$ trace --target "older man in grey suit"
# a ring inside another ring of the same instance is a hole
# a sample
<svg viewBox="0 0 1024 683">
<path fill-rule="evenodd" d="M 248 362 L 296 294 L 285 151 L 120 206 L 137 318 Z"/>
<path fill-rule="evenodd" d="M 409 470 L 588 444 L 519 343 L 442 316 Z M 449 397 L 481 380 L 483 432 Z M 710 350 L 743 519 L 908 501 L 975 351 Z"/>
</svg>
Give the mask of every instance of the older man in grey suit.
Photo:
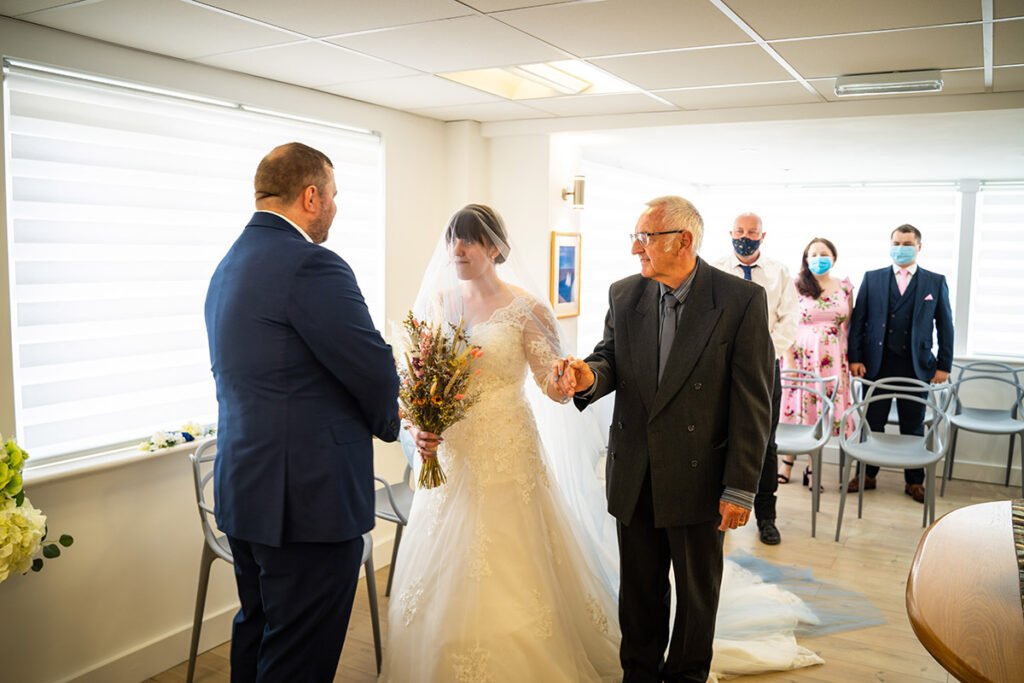
<svg viewBox="0 0 1024 683">
<path fill-rule="evenodd" d="M 571 357 L 555 364 L 566 395 L 574 395 L 579 410 L 613 391 L 616 396 L 608 445 L 607 488 L 609 512 L 617 519 L 621 567 L 619 613 L 622 635 L 620 654 L 625 683 L 704 682 L 708 676 L 722 571 L 723 531 L 747 524 L 769 433 L 774 352 L 768 328 L 766 296 L 762 287 L 719 271 L 697 257 L 704 221 L 690 202 L 679 197 L 663 197 L 650 201 L 632 236 L 632 253 L 640 258 L 641 272 L 612 284 L 603 339 L 583 362 Z M 670 644 L 669 640 L 670 569 L 675 575 L 677 606 Z"/>
</svg>

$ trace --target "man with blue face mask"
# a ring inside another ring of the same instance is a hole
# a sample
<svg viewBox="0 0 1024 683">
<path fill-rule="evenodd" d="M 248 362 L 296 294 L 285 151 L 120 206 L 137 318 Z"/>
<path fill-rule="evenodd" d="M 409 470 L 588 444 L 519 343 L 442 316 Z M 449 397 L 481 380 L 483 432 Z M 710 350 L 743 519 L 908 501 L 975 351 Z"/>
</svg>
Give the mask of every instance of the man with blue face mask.
<svg viewBox="0 0 1024 683">
<path fill-rule="evenodd" d="M 781 393 L 780 373 L 778 359 L 782 358 L 796 338 L 799 316 L 799 306 L 792 278 L 784 265 L 761 254 L 761 247 L 766 237 L 761 218 L 755 213 L 744 213 L 736 218 L 730 234 L 734 253 L 716 260 L 713 264 L 719 269 L 759 285 L 766 290 L 768 309 L 768 323 L 776 357 L 773 386 L 771 427 L 754 505 L 760 540 L 769 546 L 781 543 L 781 535 L 776 525 L 776 493 L 778 486 L 778 464 L 775 434 L 780 417 Z"/>
<path fill-rule="evenodd" d="M 952 366 L 954 332 L 947 284 L 944 276 L 918 267 L 916 260 L 921 248 L 921 232 L 913 225 L 903 224 L 891 233 L 890 254 L 893 266 L 865 273 L 852 314 L 849 333 L 848 356 L 851 374 L 871 380 L 892 377 L 906 377 L 934 383 L 946 382 Z M 897 400 L 900 434 L 923 435 L 925 405 L 914 402 Z M 905 473 L 905 493 L 922 504 L 925 496 L 924 469 L 907 469 Z M 873 431 L 884 431 L 892 401 L 886 400 L 869 404 L 866 418 Z M 868 465 L 865 474 L 865 490 L 875 489 L 879 467 Z M 848 486 L 849 493 L 858 491 L 859 481 L 855 476 Z M 931 352 L 935 335 L 939 344 L 937 357 Z"/>
</svg>

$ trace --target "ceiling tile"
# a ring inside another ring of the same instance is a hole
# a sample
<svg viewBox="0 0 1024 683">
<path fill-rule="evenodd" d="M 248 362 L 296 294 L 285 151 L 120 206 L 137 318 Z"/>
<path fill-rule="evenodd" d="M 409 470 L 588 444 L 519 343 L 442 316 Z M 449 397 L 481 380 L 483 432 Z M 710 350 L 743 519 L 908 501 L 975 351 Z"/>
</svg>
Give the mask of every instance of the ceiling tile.
<svg viewBox="0 0 1024 683">
<path fill-rule="evenodd" d="M 564 53 L 487 17 L 473 16 L 414 25 L 330 40 L 335 43 L 369 54 L 432 73 L 550 61 L 567 58 Z"/>
<path fill-rule="evenodd" d="M 4 16 L 13 17 L 30 12 L 66 5 L 79 0 L 0 0 L 0 15 Z"/>
<path fill-rule="evenodd" d="M 942 72 L 943 82 L 943 90 L 938 93 L 924 93 L 879 95 L 839 98 L 834 93 L 835 78 L 816 79 L 809 81 L 828 101 L 848 101 L 885 98 L 932 97 L 940 97 L 944 95 L 972 94 L 985 92 L 983 69 L 974 69 L 965 71 L 946 71 Z"/>
<path fill-rule="evenodd" d="M 693 50 L 590 60 L 596 65 L 647 90 L 685 87 L 787 80 L 793 78 L 758 45 L 740 46 Z"/>
<path fill-rule="evenodd" d="M 72 6 L 47 10 L 19 17 L 26 21 L 130 47 L 176 57 L 187 58 L 288 42 L 295 40 L 292 35 L 239 19 L 235 19 L 199 6 L 174 0 L 106 0 L 102 2 L 76 4 Z"/>
<path fill-rule="evenodd" d="M 845 74 L 870 73 L 907 70 L 973 67 L 982 66 L 982 31 L 980 25 L 917 30 L 771 43 L 777 52 L 805 78 L 829 77 Z"/>
<path fill-rule="evenodd" d="M 376 104 L 404 110 L 503 101 L 496 96 L 431 75 L 420 75 L 407 77 L 323 86 L 320 90 Z"/>
<path fill-rule="evenodd" d="M 823 2 L 819 0 L 728 0 L 727 5 L 766 40 L 813 36 L 897 28 L 905 28 L 981 20 L 981 3 L 973 0 L 898 0 L 858 0 L 854 2 Z"/>
<path fill-rule="evenodd" d="M 412 113 L 445 121 L 469 120 L 482 122 L 539 118 L 544 118 L 550 116 L 545 113 L 520 104 L 508 102 L 491 103 L 416 109 Z"/>
<path fill-rule="evenodd" d="M 572 2 L 577 2 L 580 0 L 462 0 L 462 3 L 482 12 L 494 12 L 506 10 L 545 5 L 560 4 L 568 4 Z"/>
<path fill-rule="evenodd" d="M 601 2 L 538 7 L 495 14 L 496 18 L 581 57 L 747 42 L 752 40 L 721 12 L 705 0 L 606 0 Z"/>
<path fill-rule="evenodd" d="M 993 26 L 994 65 L 1024 64 L 1024 20 L 997 23 Z"/>
<path fill-rule="evenodd" d="M 385 2 L 367 2 L 363 0 L 302 0 L 302 12 L 296 10 L 295 4 L 273 0 L 202 0 L 207 4 L 316 37 L 376 29 L 393 26 L 475 14 L 472 10 L 454 0 L 389 0 Z"/>
<path fill-rule="evenodd" d="M 1024 67 L 1019 66 L 1017 67 L 1009 67 L 995 68 L 993 71 L 993 91 L 998 92 L 1020 91 L 1024 90 Z"/>
<path fill-rule="evenodd" d="M 306 86 L 317 86 L 381 78 L 390 78 L 415 74 L 415 71 L 380 60 L 314 41 L 298 43 L 207 57 L 196 60 L 202 63 L 280 81 Z"/>
<path fill-rule="evenodd" d="M 560 116 L 580 116 L 607 115 L 675 110 L 675 108 L 645 94 L 630 93 L 632 94 L 591 95 L 573 96 L 530 101 L 529 106 Z"/>
<path fill-rule="evenodd" d="M 658 95 L 686 109 L 709 109 L 809 103 L 821 102 L 820 98 L 809 92 L 797 81 L 782 83 L 769 83 L 711 88 L 702 88 L 672 91 L 659 91 Z"/>
<path fill-rule="evenodd" d="M 994 18 L 998 19 L 1012 17 L 1020 17 L 1024 16 L 1024 0 L 995 0 L 994 5 Z"/>
</svg>

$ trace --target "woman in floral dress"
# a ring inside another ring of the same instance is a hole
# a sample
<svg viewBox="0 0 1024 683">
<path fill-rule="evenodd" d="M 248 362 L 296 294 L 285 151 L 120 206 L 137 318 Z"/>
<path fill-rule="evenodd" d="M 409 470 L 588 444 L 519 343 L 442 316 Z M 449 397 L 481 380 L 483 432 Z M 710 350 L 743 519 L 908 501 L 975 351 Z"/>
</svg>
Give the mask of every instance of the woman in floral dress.
<svg viewBox="0 0 1024 683">
<path fill-rule="evenodd" d="M 798 292 L 801 315 L 796 339 L 785 357 L 785 367 L 813 372 L 822 377 L 838 376 L 839 385 L 834 404 L 832 433 L 838 436 L 841 416 L 851 403 L 850 380 L 847 356 L 848 326 L 853 304 L 853 287 L 848 278 L 840 280 L 830 274 L 837 258 L 837 250 L 832 242 L 823 238 L 813 238 L 804 250 L 800 271 L 795 283 Z M 784 390 L 781 417 L 782 423 L 812 425 L 818 419 L 818 398 L 803 391 Z M 778 477 L 781 484 L 788 482 L 796 459 L 780 458 Z M 808 467 L 803 476 L 804 485 L 810 485 L 811 473 Z M 847 435 L 852 431 L 852 420 L 846 426 Z M 832 392 L 836 384 L 828 383 L 827 392 Z"/>
</svg>

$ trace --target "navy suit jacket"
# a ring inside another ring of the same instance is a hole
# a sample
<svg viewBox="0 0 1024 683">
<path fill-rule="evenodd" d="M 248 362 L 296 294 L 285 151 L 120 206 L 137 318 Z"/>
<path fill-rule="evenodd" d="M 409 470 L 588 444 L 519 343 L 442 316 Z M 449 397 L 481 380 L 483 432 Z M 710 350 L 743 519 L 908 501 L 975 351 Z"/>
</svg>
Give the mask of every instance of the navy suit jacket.
<svg viewBox="0 0 1024 683">
<path fill-rule="evenodd" d="M 275 214 L 257 211 L 214 272 L 207 295 L 204 313 L 219 406 L 218 447 L 214 479 L 217 522 L 222 531 L 238 539 L 275 546 L 290 542 L 339 542 L 358 537 L 374 526 L 373 436 L 393 442 L 400 432 L 397 410 L 398 379 L 391 350 L 375 328 L 351 268 L 334 252 L 309 242 L 286 221 Z"/>
<path fill-rule="evenodd" d="M 950 371 L 952 367 L 954 330 L 948 288 L 944 276 L 924 269 L 919 266 L 914 277 L 917 282 L 912 316 L 911 337 L 911 358 L 917 378 L 926 382 L 931 380 L 937 370 Z M 889 288 L 892 266 L 865 273 L 854 307 L 849 330 L 848 363 L 863 363 L 866 367 L 866 378 L 877 379 L 884 353 L 889 309 Z M 938 339 L 938 357 L 933 354 L 933 336 L 936 332 Z"/>
</svg>

